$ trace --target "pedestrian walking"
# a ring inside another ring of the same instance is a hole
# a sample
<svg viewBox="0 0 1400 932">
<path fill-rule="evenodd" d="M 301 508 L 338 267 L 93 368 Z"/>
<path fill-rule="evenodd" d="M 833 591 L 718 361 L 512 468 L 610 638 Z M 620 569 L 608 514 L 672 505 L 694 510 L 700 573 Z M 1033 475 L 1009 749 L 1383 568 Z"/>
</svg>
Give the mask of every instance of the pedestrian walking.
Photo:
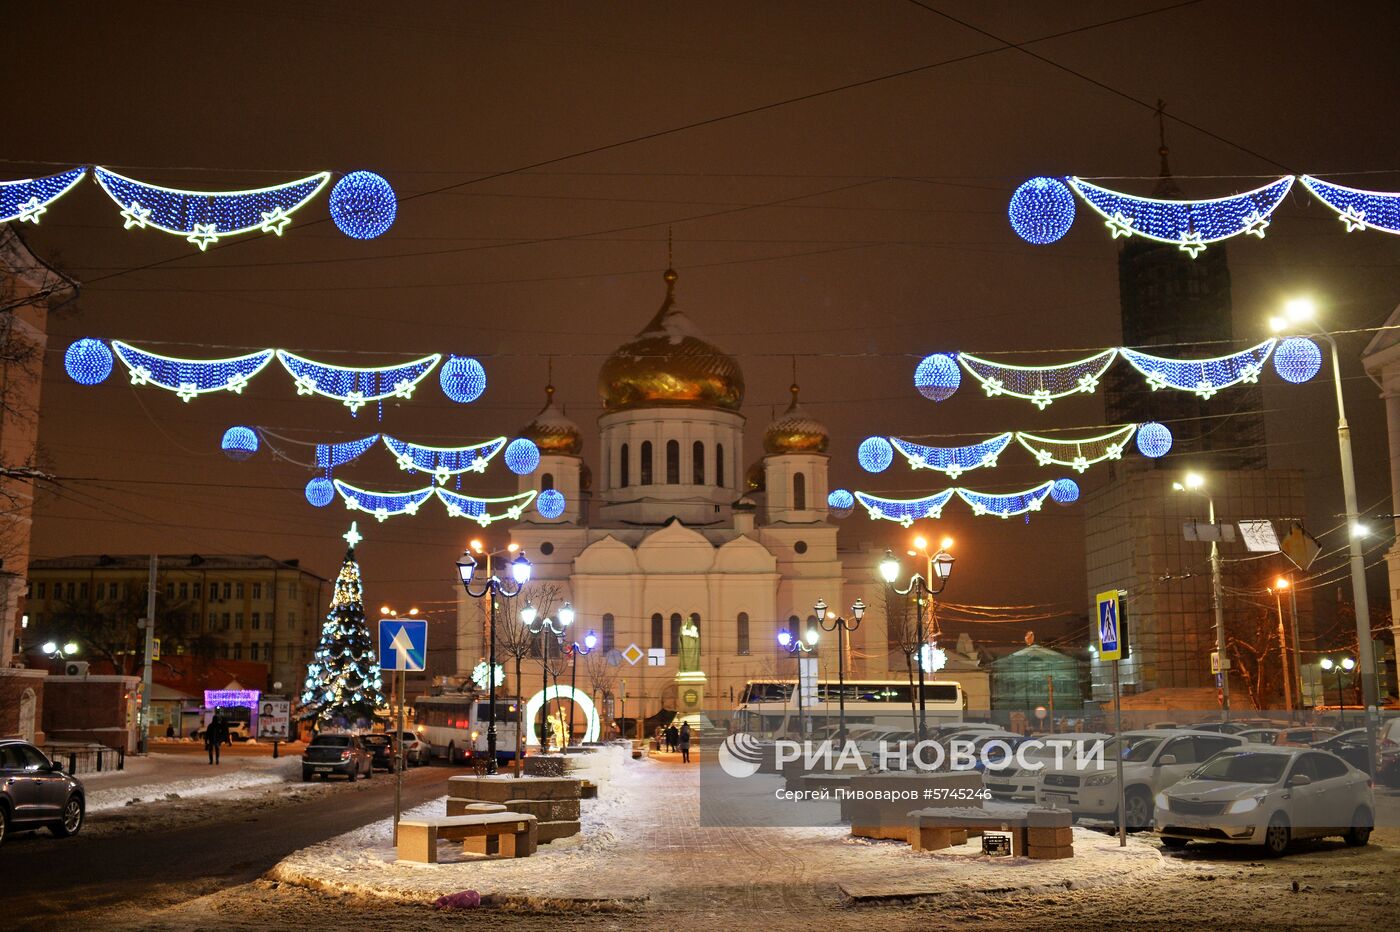
<svg viewBox="0 0 1400 932">
<path fill-rule="evenodd" d="M 205 743 L 209 758 L 209 765 L 220 764 L 220 753 L 222 744 L 228 739 L 229 731 L 221 716 L 217 713 L 206 727 L 204 734 Z"/>
<path fill-rule="evenodd" d="M 678 741 L 683 763 L 689 763 L 692 734 L 688 721 L 682 725 L 678 735 Z"/>
<path fill-rule="evenodd" d="M 679 742 L 679 732 L 674 724 L 667 727 L 666 732 L 666 736 L 667 752 L 676 752 Z"/>
</svg>

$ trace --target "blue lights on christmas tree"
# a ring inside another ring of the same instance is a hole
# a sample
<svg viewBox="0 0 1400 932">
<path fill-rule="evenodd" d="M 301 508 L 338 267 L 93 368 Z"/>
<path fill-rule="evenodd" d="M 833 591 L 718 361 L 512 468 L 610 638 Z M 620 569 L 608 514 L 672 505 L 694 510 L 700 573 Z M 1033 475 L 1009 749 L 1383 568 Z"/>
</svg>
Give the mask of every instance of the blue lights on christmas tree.
<svg viewBox="0 0 1400 932">
<path fill-rule="evenodd" d="M 337 578 L 329 610 L 323 625 L 319 645 L 308 667 L 301 698 L 303 720 L 314 720 L 320 727 L 366 727 L 374 721 L 376 710 L 387 705 L 374 639 L 365 616 L 360 568 L 355 555 L 355 543 L 360 539 L 354 524 L 346 536 L 350 543 Z"/>
</svg>

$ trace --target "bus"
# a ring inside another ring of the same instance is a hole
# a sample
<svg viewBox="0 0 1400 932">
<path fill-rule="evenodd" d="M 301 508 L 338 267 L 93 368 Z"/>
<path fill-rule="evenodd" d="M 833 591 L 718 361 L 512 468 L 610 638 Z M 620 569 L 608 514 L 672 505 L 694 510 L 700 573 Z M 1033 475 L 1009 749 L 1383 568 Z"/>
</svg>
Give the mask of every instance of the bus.
<svg viewBox="0 0 1400 932">
<path fill-rule="evenodd" d="M 846 725 L 848 729 L 912 729 L 916 720 L 917 687 L 898 679 L 847 679 L 844 684 Z M 798 733 L 798 714 L 796 682 L 791 680 L 750 681 L 743 690 L 737 710 L 737 723 L 743 731 L 757 735 L 772 736 Z M 807 730 L 830 733 L 838 726 L 842 686 L 838 681 L 818 679 L 802 698 L 801 714 L 807 721 Z M 967 699 L 958 681 L 935 681 L 924 682 L 925 721 L 931 725 L 962 722 Z"/>
<path fill-rule="evenodd" d="M 466 692 L 450 694 L 418 696 L 413 703 L 414 730 L 430 747 L 430 755 L 454 763 L 486 757 L 487 751 L 487 735 L 490 701 L 484 694 Z M 497 758 L 500 762 L 514 758 L 516 746 L 516 725 L 520 717 L 521 703 L 515 698 L 498 696 L 496 704 Z"/>
</svg>

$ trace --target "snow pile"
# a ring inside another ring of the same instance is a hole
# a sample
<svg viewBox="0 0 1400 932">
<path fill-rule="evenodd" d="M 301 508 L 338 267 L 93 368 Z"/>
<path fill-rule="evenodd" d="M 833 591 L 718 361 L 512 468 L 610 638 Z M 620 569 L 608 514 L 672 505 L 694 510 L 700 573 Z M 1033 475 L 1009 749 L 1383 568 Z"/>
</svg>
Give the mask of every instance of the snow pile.
<svg viewBox="0 0 1400 932">
<path fill-rule="evenodd" d="M 277 758 L 240 758 L 237 768 L 229 762 L 210 768 L 210 775 L 183 780 L 157 782 L 102 790 L 100 775 L 82 777 L 87 788 L 86 809 L 89 813 L 126 806 L 134 802 L 176 796 L 183 798 L 208 795 L 255 787 L 300 782 L 302 758 L 294 756 Z M 157 775 L 160 761 L 149 771 L 154 779 Z"/>
<path fill-rule="evenodd" d="M 1062 890 L 1136 882 L 1164 869 L 1155 844 L 1135 838 L 1121 851 L 1115 838 L 1076 828 L 1074 859 L 1057 861 L 983 857 L 979 841 L 934 853 L 921 853 L 902 843 L 852 840 L 846 827 L 784 828 L 749 825 L 701 825 L 698 769 L 644 759 L 634 762 L 621 751 L 590 764 L 601 774 L 598 799 L 582 801 L 582 834 L 540 846 L 536 855 L 521 859 L 486 859 L 463 853 L 459 843 L 440 842 L 438 865 L 398 862 L 391 843 L 392 821 L 386 819 L 290 855 L 274 868 L 269 879 L 318 889 L 424 904 L 461 890 L 479 890 L 485 905 L 626 910 L 650 898 L 671 908 L 715 909 L 722 905 L 772 901 L 801 893 L 818 898 L 841 894 L 850 900 L 912 899 L 941 894 Z M 443 814 L 445 797 L 413 810 L 408 816 Z"/>
</svg>

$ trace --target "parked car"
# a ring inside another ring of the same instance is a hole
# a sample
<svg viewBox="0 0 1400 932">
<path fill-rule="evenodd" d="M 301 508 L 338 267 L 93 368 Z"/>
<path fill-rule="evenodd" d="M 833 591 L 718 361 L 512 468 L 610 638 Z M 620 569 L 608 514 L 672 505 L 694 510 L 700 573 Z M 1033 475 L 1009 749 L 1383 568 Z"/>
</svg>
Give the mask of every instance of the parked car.
<svg viewBox="0 0 1400 932">
<path fill-rule="evenodd" d="M 0 739 L 0 845 L 10 832 L 47 828 L 57 837 L 67 837 L 79 833 L 85 818 L 85 790 L 80 780 L 64 772 L 59 761 L 52 761 L 29 742 L 17 739 Z"/>
<path fill-rule="evenodd" d="M 393 771 L 399 752 L 399 744 L 392 733 L 367 733 L 359 736 L 361 742 L 370 755 L 372 768 L 388 771 Z"/>
<path fill-rule="evenodd" d="M 1016 759 L 1001 767 L 988 768 L 985 772 L 985 786 L 994 799 L 1016 801 L 1035 802 L 1036 789 L 1043 771 L 1056 765 L 1058 748 L 1060 764 L 1073 763 L 1079 751 L 1101 741 L 1107 744 L 1113 737 L 1102 733 L 1067 733 L 1050 736 L 1042 736 L 1032 750 L 1018 750 L 1018 759 L 1033 766 L 1021 767 Z"/>
<path fill-rule="evenodd" d="M 1265 745 L 1274 745 L 1282 730 L 1277 728 L 1254 728 L 1235 733 L 1247 743 Z"/>
<path fill-rule="evenodd" d="M 1125 821 L 1129 830 L 1140 831 L 1152 828 L 1154 795 L 1179 781 L 1216 753 L 1245 743 L 1237 736 L 1205 731 L 1165 729 L 1125 733 L 1106 745 L 1101 765 L 1093 761 L 1077 768 L 1072 762 L 1063 768 L 1047 769 L 1036 788 L 1037 805 L 1068 808 L 1076 818 L 1116 819 L 1118 806 L 1116 760 L 1121 757 L 1123 764 Z"/>
<path fill-rule="evenodd" d="M 1337 756 L 1310 748 L 1249 746 L 1217 754 L 1183 780 L 1155 796 L 1154 825 L 1165 847 L 1182 847 L 1192 840 L 1260 845 L 1268 856 L 1282 856 L 1295 838 L 1341 835 L 1349 846 L 1367 845 L 1374 821 L 1374 800 L 1367 776 Z"/>
<path fill-rule="evenodd" d="M 431 746 L 425 737 L 412 731 L 402 731 L 400 738 L 407 765 L 411 766 L 424 765 L 430 762 L 431 755 Z"/>
<path fill-rule="evenodd" d="M 1280 746 L 1308 746 L 1337 735 L 1336 729 L 1321 727 L 1297 727 L 1283 729 L 1274 743 Z"/>
<path fill-rule="evenodd" d="M 302 776 L 303 782 L 308 782 L 315 776 L 344 775 L 351 782 L 361 775 L 372 779 L 373 773 L 371 754 L 358 736 L 346 734 L 319 734 L 313 738 L 303 753 Z"/>
</svg>

